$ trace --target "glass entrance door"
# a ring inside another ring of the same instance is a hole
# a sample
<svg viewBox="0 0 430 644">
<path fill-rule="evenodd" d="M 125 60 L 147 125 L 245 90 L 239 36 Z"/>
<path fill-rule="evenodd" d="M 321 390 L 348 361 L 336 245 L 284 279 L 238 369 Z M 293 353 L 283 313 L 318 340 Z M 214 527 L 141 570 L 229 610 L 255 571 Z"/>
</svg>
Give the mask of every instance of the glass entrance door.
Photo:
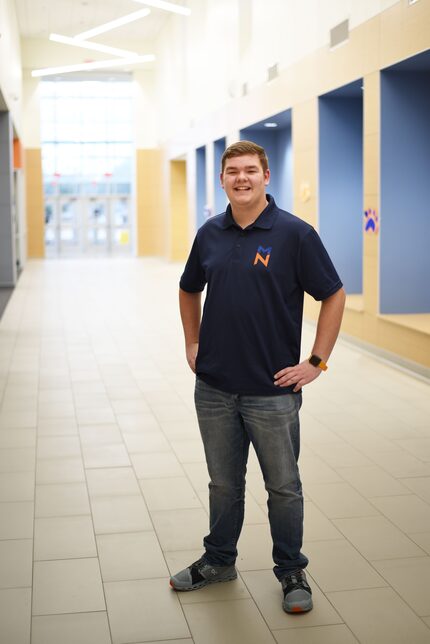
<svg viewBox="0 0 430 644">
<path fill-rule="evenodd" d="M 83 255 L 94 256 L 110 254 L 121 255 L 130 254 L 132 246 L 131 223 L 131 199 L 127 196 L 115 196 L 69 197 L 52 196 L 45 201 L 45 241 L 47 256 L 74 256 Z"/>
<path fill-rule="evenodd" d="M 45 200 L 45 243 L 47 256 L 55 256 L 60 254 L 65 256 L 76 255 L 81 251 L 82 245 L 82 236 L 80 232 L 81 221 L 80 210 L 80 203 L 78 197 L 60 197 L 56 196 Z"/>
<path fill-rule="evenodd" d="M 98 253 L 104 254 L 111 250 L 110 239 L 110 221 L 108 200 L 104 198 L 92 197 L 84 201 L 85 219 L 85 224 L 86 230 L 84 231 L 85 239 L 85 250 L 91 254 Z"/>
<path fill-rule="evenodd" d="M 57 247 L 62 255 L 76 255 L 81 249 L 80 218 L 80 203 L 77 197 L 64 197 L 59 199 L 57 211 L 58 216 L 57 235 Z"/>
</svg>

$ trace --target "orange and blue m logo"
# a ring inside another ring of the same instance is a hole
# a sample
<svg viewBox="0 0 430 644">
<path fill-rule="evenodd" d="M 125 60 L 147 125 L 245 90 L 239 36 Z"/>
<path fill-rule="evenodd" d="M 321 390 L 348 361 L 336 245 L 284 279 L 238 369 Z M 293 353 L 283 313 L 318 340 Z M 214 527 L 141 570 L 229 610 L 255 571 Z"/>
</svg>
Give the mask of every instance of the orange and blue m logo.
<svg viewBox="0 0 430 644">
<path fill-rule="evenodd" d="M 254 262 L 254 267 L 259 261 L 263 263 L 265 267 L 267 267 L 270 259 L 270 255 L 272 250 L 272 247 L 266 248 L 261 247 L 263 246 L 259 246 L 257 250 Z"/>
</svg>

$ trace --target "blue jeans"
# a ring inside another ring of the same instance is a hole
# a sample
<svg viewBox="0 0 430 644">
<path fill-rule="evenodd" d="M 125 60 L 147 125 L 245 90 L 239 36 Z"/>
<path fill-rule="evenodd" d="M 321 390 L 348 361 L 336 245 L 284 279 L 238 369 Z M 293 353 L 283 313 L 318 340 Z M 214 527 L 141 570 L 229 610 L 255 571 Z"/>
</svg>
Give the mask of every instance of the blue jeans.
<svg viewBox="0 0 430 644">
<path fill-rule="evenodd" d="M 303 533 L 303 497 L 297 462 L 300 448 L 299 423 L 298 413 L 301 405 L 301 394 L 288 394 L 276 396 L 250 396 L 225 393 L 196 378 L 195 403 L 210 479 L 209 487 L 210 509 L 210 533 L 204 538 L 205 560 L 214 565 L 234 565 L 237 555 L 237 543 L 241 532 L 244 516 L 245 478 L 250 441 L 254 446 L 263 475 L 268 496 L 268 512 L 273 545 L 274 573 L 279 580 L 292 571 L 305 568 L 309 561 L 301 552 Z"/>
</svg>

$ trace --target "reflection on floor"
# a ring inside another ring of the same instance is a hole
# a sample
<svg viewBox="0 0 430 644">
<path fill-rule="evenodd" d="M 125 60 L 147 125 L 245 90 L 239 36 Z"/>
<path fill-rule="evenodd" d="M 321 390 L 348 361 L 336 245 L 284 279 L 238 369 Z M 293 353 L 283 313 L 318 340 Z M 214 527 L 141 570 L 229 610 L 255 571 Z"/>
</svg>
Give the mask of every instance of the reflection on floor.
<svg viewBox="0 0 430 644">
<path fill-rule="evenodd" d="M 168 588 L 168 574 L 198 558 L 207 528 L 207 475 L 193 407 L 193 377 L 186 364 L 177 305 L 177 283 L 182 267 L 154 260 L 73 261 L 29 262 L 0 322 L 0 641 L 6 644 L 30 644 L 50 644 L 90 644 L 168 642 L 179 644 L 266 644 L 429 643 L 430 635 L 430 401 L 428 385 L 340 341 L 330 362 L 330 370 L 304 391 L 301 468 L 306 500 L 305 551 L 310 559 L 309 576 L 314 592 L 314 611 L 303 616 L 288 616 L 282 611 L 280 587 L 271 571 L 271 543 L 266 514 L 266 495 L 254 454 L 250 456 L 245 526 L 240 539 L 239 580 L 179 596 Z M 305 326 L 303 355 L 312 347 L 312 329 Z"/>
</svg>

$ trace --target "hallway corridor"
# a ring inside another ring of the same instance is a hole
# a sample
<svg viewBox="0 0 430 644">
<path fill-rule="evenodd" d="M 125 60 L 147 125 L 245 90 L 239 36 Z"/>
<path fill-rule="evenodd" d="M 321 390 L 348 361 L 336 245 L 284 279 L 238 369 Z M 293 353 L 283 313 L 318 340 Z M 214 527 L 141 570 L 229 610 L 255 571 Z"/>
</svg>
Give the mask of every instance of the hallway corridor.
<svg viewBox="0 0 430 644">
<path fill-rule="evenodd" d="M 186 364 L 177 300 L 178 281 L 183 266 L 154 259 L 28 261 L 0 323 L 0 644 L 193 644 L 354 644 L 429 644 L 430 632 L 430 400 L 428 384 L 340 340 L 330 360 L 330 370 L 305 389 L 302 413 L 302 447 L 300 463 L 305 496 L 305 551 L 310 560 L 308 577 L 314 592 L 314 610 L 306 615 L 287 615 L 281 609 L 281 589 L 272 572 L 271 542 L 266 513 L 266 495 L 256 457 L 250 454 L 245 523 L 239 544 L 239 580 L 177 595 L 168 586 L 168 576 L 198 558 L 208 525 L 207 472 L 193 405 L 193 375 Z M 312 349 L 313 326 L 304 325 L 303 357 Z"/>
</svg>

